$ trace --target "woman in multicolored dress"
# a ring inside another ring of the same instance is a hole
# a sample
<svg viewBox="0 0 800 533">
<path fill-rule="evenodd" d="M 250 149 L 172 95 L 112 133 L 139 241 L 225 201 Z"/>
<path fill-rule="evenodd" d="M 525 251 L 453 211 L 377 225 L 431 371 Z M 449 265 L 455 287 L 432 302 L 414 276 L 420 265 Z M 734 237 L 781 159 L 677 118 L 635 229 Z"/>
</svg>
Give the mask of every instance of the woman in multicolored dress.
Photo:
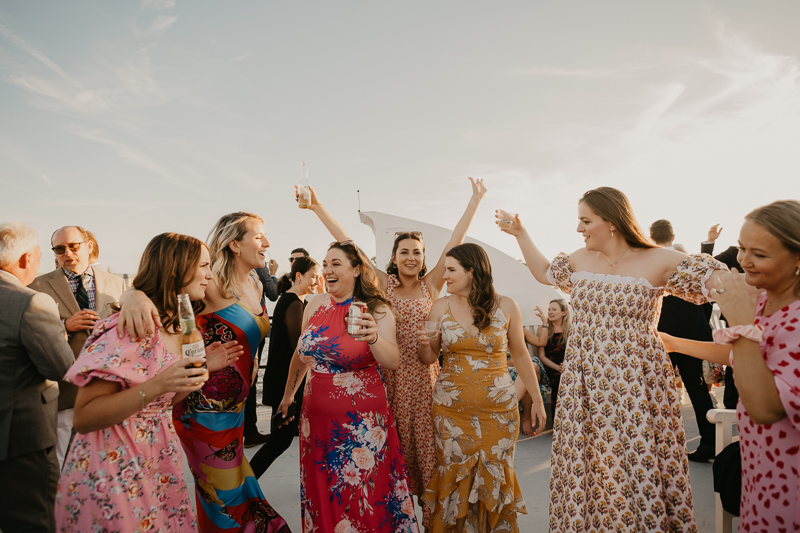
<svg viewBox="0 0 800 533">
<path fill-rule="evenodd" d="M 480 246 L 470 243 L 457 246 L 447 252 L 444 275 L 449 296 L 439 299 L 433 304 L 428 320 L 440 323 L 440 333 L 430 340 L 424 327 L 418 330 L 419 356 L 423 363 L 430 364 L 437 359 L 441 347 L 444 351 L 444 365 L 436 384 L 433 400 L 433 419 L 436 437 L 438 467 L 421 500 L 432 510 L 431 532 L 517 532 L 517 514 L 527 511 L 513 467 L 515 450 L 520 422 L 516 389 L 506 366 L 506 353 L 510 352 L 521 381 L 533 397 L 532 415 L 538 432 L 544 428 L 546 420 L 544 404 L 523 334 L 521 311 L 513 299 L 494 293 L 491 267 L 487 254 Z"/>
<path fill-rule="evenodd" d="M 403 231 L 395 234 L 391 257 L 385 273 L 369 265 L 377 276 L 379 285 L 401 319 L 397 325 L 397 342 L 401 351 L 399 368 L 395 370 L 384 369 L 383 373 L 388 397 L 395 417 L 408 472 L 412 494 L 420 498 L 437 465 L 431 417 L 433 387 L 439 374 L 439 364 L 422 364 L 417 355 L 416 330 L 419 322 L 427 318 L 433 299 L 439 296 L 444 286 L 444 260 L 446 252 L 463 241 L 481 200 L 487 191 L 482 181 L 470 178 L 472 193 L 467 208 L 455 228 L 434 269 L 427 270 L 423 237 L 419 231 Z M 342 241 L 350 240 L 348 233 L 330 216 L 312 191 L 311 207 L 335 239 Z M 427 507 L 423 506 L 423 526 L 428 527 L 429 513 Z"/>
<path fill-rule="evenodd" d="M 206 369 L 192 367 L 200 358 L 181 359 L 176 293 L 186 293 L 199 309 L 211 276 L 209 252 L 202 242 L 190 236 L 167 233 L 155 237 L 145 249 L 133 284 L 154 300 L 163 324 L 151 338 L 118 337 L 117 314 L 97 323 L 79 357 L 65 377 L 80 387 L 76 401 L 74 425 L 77 433 L 67 456 L 58 489 L 55 511 L 57 530 L 61 532 L 112 531 L 188 531 L 197 529 L 183 476 L 183 460 L 170 413 L 171 405 L 202 387 L 208 376 Z M 218 344 L 209 349 L 209 369 L 242 353 L 234 341 L 220 350 Z"/>
<path fill-rule="evenodd" d="M 258 368 L 258 346 L 269 330 L 269 320 L 261 299 L 262 287 L 253 270 L 265 264 L 266 250 L 269 246 L 262 218 L 250 213 L 238 212 L 223 216 L 217 223 L 208 240 L 214 277 L 208 287 L 204 300 L 205 308 L 197 317 L 198 326 L 203 330 L 206 345 L 219 341 L 236 340 L 244 349 L 244 356 L 211 374 L 202 389 L 192 393 L 173 408 L 173 420 L 195 482 L 196 503 L 199 529 L 203 532 L 252 531 L 270 533 L 289 532 L 287 524 L 266 501 L 244 453 L 243 442 L 244 405 Z M 123 311 L 131 304 L 131 316 L 140 321 L 148 312 L 141 294 L 135 292 L 125 297 Z"/>
<path fill-rule="evenodd" d="M 279 409 L 286 420 L 296 391 L 309 369 L 300 418 L 301 509 L 304 532 L 369 533 L 380 531 L 399 533 L 418 532 L 413 501 L 393 415 L 388 403 L 381 375 L 382 369 L 396 369 L 400 359 L 400 351 L 395 341 L 395 319 L 391 304 L 382 294 L 366 257 L 351 241 L 331 244 L 323 263 L 323 273 L 329 293 L 315 296 L 307 305 L 303 320 L 303 331 L 289 369 L 289 378 Z M 366 305 L 366 309 L 352 323 L 362 327 L 354 336 L 348 334 L 348 313 L 355 300 Z"/>
<path fill-rule="evenodd" d="M 654 244 L 639 227 L 627 197 L 616 189 L 604 187 L 585 192 L 578 205 L 578 231 L 584 237 L 585 247 L 569 255 L 561 254 L 551 263 L 537 249 L 517 216 L 498 211 L 498 220 L 512 220 L 512 224 L 499 224 L 502 230 L 516 237 L 526 262 L 534 277 L 543 284 L 553 285 L 570 294 L 574 316 L 566 350 L 553 435 L 550 490 L 550 530 L 563 532 L 596 530 L 696 532 L 683 423 L 670 360 L 656 330 L 662 296 L 665 292 L 696 303 L 704 302 L 725 266 L 706 255 L 690 256 Z"/>
</svg>

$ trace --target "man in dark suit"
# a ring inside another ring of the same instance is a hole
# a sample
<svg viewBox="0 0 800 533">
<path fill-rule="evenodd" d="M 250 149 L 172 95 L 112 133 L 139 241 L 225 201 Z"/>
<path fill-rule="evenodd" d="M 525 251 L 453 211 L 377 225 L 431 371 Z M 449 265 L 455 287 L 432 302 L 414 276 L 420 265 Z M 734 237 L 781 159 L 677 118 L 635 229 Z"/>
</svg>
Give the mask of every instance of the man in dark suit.
<svg viewBox="0 0 800 533">
<path fill-rule="evenodd" d="M 698 448 L 688 455 L 689 461 L 704 462 L 715 457 L 715 426 L 707 420 L 706 415 L 713 405 L 703 374 L 702 360 L 680 353 L 672 352 L 668 354 L 673 365 L 677 367 L 693 407 L 701 439 Z M 657 330 L 674 336 L 701 341 L 712 341 L 711 329 L 702 305 L 696 305 L 673 296 L 665 296 L 662 303 L 662 309 Z M 660 247 L 673 247 L 674 235 L 670 221 L 660 220 L 653 223 L 650 228 L 650 236 Z"/>
<path fill-rule="evenodd" d="M 73 354 L 66 341 L 64 327 L 59 319 L 56 305 L 51 297 L 25 287 L 32 282 L 38 271 L 41 253 L 35 231 L 30 227 L 16 223 L 0 224 L 0 356 L 0 410 L 0 529 L 6 532 L 55 530 L 54 511 L 59 469 L 55 448 L 57 440 L 56 421 L 58 386 L 54 380 L 62 378 L 73 361 Z"/>
<path fill-rule="evenodd" d="M 723 399 L 724 406 L 728 409 L 736 409 L 739 397 L 738 391 L 733 378 L 733 368 L 727 365 L 725 373 L 725 389 Z M 737 258 L 739 250 L 737 246 L 730 246 L 725 251 L 714 257 L 730 269 L 736 268 L 739 272 L 743 272 Z M 701 253 L 713 254 L 714 246 L 715 242 L 720 235 L 722 230 L 719 224 L 711 226 L 708 232 L 708 240 L 701 244 Z"/>
<path fill-rule="evenodd" d="M 69 335 L 69 343 L 76 359 L 82 349 L 87 338 L 97 320 L 106 318 L 113 313 L 111 305 L 117 301 L 125 289 L 123 280 L 98 268 L 91 268 L 88 260 L 94 247 L 87 230 L 77 226 L 67 226 L 56 231 L 50 239 L 58 267 L 52 272 L 37 277 L 30 287 L 35 290 L 49 294 L 59 306 L 60 316 Z M 58 404 L 58 427 L 59 437 L 57 449 L 59 464 L 63 464 L 72 434 L 72 420 L 77 387 L 68 382 L 59 382 L 60 394 Z"/>
</svg>

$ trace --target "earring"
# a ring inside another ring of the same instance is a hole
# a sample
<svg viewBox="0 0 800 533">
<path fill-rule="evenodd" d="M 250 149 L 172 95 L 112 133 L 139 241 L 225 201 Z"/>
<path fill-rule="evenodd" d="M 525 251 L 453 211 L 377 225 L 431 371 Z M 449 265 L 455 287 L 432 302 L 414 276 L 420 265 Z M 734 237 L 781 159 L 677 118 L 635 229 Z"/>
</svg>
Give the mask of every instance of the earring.
<svg viewBox="0 0 800 533">
<path fill-rule="evenodd" d="M 611 237 L 614 237 L 614 233 L 615 232 L 611 231 Z"/>
<path fill-rule="evenodd" d="M 795 276 L 800 276 L 800 266 L 796 268 L 795 272 Z"/>
</svg>

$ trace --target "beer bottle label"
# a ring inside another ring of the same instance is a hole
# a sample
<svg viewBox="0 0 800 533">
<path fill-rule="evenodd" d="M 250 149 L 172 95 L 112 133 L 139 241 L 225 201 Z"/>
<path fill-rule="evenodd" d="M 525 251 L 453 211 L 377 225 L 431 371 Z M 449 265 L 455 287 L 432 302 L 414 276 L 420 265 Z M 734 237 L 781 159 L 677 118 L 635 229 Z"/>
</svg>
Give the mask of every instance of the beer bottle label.
<svg viewBox="0 0 800 533">
<path fill-rule="evenodd" d="M 182 357 L 206 357 L 205 348 L 202 340 L 196 342 L 182 345 Z"/>
</svg>

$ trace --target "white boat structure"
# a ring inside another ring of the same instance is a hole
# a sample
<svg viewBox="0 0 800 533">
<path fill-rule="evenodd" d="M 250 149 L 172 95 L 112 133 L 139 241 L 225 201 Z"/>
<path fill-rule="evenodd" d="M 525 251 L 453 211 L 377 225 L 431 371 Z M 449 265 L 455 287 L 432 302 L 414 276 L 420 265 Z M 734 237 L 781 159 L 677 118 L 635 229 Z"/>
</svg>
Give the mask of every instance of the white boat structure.
<svg viewBox="0 0 800 533">
<path fill-rule="evenodd" d="M 544 285 L 536 281 L 525 265 L 507 254 L 490 245 L 467 236 L 465 242 L 478 244 L 486 251 L 491 262 L 495 289 L 498 293 L 513 298 L 518 304 L 522 312 L 523 326 L 541 325 L 541 322 L 535 314 L 535 308 L 538 304 L 544 311 L 553 298 L 566 298 L 564 294 L 550 286 Z M 452 235 L 452 230 L 416 220 L 373 211 L 359 212 L 361 222 L 373 230 L 376 241 L 376 263 L 382 270 L 389 261 L 396 232 L 409 231 L 421 231 L 424 238 L 428 267 L 432 268 Z"/>
</svg>

